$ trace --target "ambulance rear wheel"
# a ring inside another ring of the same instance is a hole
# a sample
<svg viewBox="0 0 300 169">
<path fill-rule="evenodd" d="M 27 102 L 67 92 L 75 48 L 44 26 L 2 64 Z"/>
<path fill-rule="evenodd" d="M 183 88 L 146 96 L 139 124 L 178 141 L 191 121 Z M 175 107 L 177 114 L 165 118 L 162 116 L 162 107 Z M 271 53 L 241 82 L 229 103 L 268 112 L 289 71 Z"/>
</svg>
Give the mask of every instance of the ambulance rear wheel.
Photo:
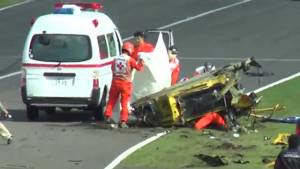
<svg viewBox="0 0 300 169">
<path fill-rule="evenodd" d="M 56 113 L 56 108 L 54 107 L 48 107 L 44 109 L 46 110 L 45 111 L 48 116 L 52 116 L 53 115 Z"/>
<path fill-rule="evenodd" d="M 100 106 L 99 104 L 98 106 L 94 108 L 93 112 L 95 120 L 100 121 L 104 121 L 104 110 L 106 105 L 107 99 L 107 88 L 105 87 L 103 91 L 102 97 L 100 102 Z"/>
<path fill-rule="evenodd" d="M 26 109 L 27 113 L 27 119 L 33 121 L 38 120 L 39 116 L 39 111 L 37 107 L 33 106 L 27 105 Z"/>
<path fill-rule="evenodd" d="M 98 106 L 93 109 L 93 115 L 96 121 L 104 121 L 104 117 L 103 113 L 104 111 L 104 107 L 100 105 Z"/>
<path fill-rule="evenodd" d="M 69 112 L 73 109 L 70 107 L 61 107 L 62 111 L 67 112 Z"/>
</svg>

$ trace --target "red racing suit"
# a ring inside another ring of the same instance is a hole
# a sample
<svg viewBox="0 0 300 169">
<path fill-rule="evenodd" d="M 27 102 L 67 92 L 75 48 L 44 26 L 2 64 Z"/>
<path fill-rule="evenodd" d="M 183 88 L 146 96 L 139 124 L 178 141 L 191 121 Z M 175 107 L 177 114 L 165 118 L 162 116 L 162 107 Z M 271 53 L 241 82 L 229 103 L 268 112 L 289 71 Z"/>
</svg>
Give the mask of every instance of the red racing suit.
<svg viewBox="0 0 300 169">
<path fill-rule="evenodd" d="M 179 60 L 176 58 L 173 59 L 169 61 L 171 70 L 171 85 L 177 84 L 175 83 L 179 80 L 178 79 L 180 73 L 180 69 Z"/>
<path fill-rule="evenodd" d="M 205 113 L 200 119 L 196 121 L 195 126 L 195 127 L 197 130 L 201 130 L 207 128 L 209 125 L 214 124 L 219 125 L 217 126 L 227 128 L 227 125 L 223 117 L 216 112 L 207 112 L 209 113 Z"/>
<path fill-rule="evenodd" d="M 136 60 L 138 60 L 138 53 L 141 52 L 152 52 L 154 49 L 153 45 L 149 43 L 145 42 L 141 43 L 135 48 L 135 49 L 132 55 L 132 57 Z"/>
<path fill-rule="evenodd" d="M 111 118 L 112 116 L 112 111 L 119 97 L 121 95 L 120 104 L 121 102 L 120 122 L 127 122 L 128 120 L 128 105 L 127 105 L 130 99 L 132 90 L 131 75 L 132 70 L 135 69 L 139 71 L 143 68 L 143 64 L 137 62 L 129 56 L 125 54 L 122 54 L 122 56 L 116 57 L 111 67 L 113 73 L 113 77 L 110 90 L 109 93 L 109 100 L 104 114 L 107 118 Z"/>
</svg>

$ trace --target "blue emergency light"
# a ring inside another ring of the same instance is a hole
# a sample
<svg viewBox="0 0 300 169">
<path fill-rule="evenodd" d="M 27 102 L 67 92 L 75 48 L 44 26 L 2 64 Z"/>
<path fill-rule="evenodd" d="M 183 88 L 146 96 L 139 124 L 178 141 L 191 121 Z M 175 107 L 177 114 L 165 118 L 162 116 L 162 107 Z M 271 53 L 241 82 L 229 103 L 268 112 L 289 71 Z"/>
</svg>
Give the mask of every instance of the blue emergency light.
<svg viewBox="0 0 300 169">
<path fill-rule="evenodd" d="M 55 8 L 53 12 L 55 14 L 74 14 L 74 9 L 72 8 Z"/>
</svg>

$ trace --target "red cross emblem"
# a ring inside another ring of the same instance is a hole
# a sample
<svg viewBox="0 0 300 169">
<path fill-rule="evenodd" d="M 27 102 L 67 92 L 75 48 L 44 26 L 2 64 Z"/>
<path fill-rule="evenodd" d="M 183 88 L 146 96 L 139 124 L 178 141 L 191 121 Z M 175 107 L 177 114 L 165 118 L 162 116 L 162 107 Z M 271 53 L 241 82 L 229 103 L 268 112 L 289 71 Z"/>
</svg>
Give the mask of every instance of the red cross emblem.
<svg viewBox="0 0 300 169">
<path fill-rule="evenodd" d="M 119 62 L 117 65 L 117 67 L 120 69 L 118 70 L 123 70 L 124 66 L 122 62 Z"/>
</svg>

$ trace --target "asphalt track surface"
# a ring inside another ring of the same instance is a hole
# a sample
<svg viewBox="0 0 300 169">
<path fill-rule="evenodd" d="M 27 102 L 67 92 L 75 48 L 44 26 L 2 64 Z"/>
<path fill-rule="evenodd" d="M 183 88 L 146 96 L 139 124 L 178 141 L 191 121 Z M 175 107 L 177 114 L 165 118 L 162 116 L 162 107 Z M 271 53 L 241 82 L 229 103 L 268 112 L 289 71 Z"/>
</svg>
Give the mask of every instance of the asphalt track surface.
<svg viewBox="0 0 300 169">
<path fill-rule="evenodd" d="M 251 90 L 275 81 L 299 71 L 300 56 L 298 56 L 300 52 L 299 44 L 300 40 L 300 3 L 296 1 L 284 0 L 254 0 L 247 3 L 207 15 L 203 17 L 171 27 L 174 32 L 175 43 L 181 52 L 182 76 L 191 75 L 194 68 L 206 62 L 212 63 L 219 66 L 248 57 L 256 57 L 264 67 L 265 71 L 273 72 L 274 76 L 258 78 L 244 76 L 243 83 L 247 90 Z M 143 129 L 111 130 L 103 129 L 89 120 L 89 117 L 84 114 L 59 114 L 51 118 L 42 115 L 41 120 L 37 122 L 28 122 L 25 117 L 25 107 L 20 100 L 19 81 L 19 75 L 0 80 L 1 100 L 14 116 L 13 120 L 4 122 L 14 135 L 15 141 L 12 145 L 6 146 L 4 140 L 0 147 L 0 168 L 34 168 L 38 169 L 67 168 L 103 168 L 119 154 L 126 149 L 162 129 Z M 103 1 L 105 12 L 109 14 L 120 29 L 123 38 L 130 36 L 134 31 L 160 27 L 183 19 L 238 2 L 238 0 L 186 0 L 182 1 L 168 0 L 128 0 L 126 1 Z M 31 18 L 51 12 L 54 0 L 33 1 L 33 2 L 5 10 L 0 12 L 0 75 L 20 71 L 20 65 L 22 50 L 26 35 L 30 27 Z"/>
</svg>

